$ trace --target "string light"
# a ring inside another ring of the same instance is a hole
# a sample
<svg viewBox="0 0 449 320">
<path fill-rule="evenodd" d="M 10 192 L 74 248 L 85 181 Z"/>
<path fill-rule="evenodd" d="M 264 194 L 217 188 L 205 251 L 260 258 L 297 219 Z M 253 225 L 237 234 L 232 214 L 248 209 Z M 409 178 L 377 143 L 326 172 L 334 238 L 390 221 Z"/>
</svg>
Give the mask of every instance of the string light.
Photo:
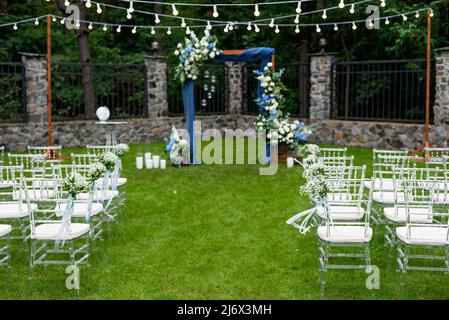
<svg viewBox="0 0 449 320">
<path fill-rule="evenodd" d="M 388 18 L 386 18 L 385 23 L 387 26 L 388 24 L 389 26 L 390 22 Z"/>
<path fill-rule="evenodd" d="M 121 31 L 121 25 L 119 25 L 116 30 L 117 33 L 120 33 Z"/>
<path fill-rule="evenodd" d="M 102 29 L 103 31 L 107 31 L 107 26 L 105 23 Z"/>
<path fill-rule="evenodd" d="M 181 27 L 185 28 L 186 27 L 186 23 L 184 18 L 182 18 Z"/>
<path fill-rule="evenodd" d="M 97 13 L 100 14 L 102 13 L 102 11 L 101 7 L 99 3 L 97 3 Z"/>
<path fill-rule="evenodd" d="M 249 22 L 247 28 L 248 31 L 251 31 L 252 29 L 251 22 Z"/>
<path fill-rule="evenodd" d="M 300 29 L 298 25 L 296 25 L 295 31 L 297 34 L 300 33 Z"/>
<path fill-rule="evenodd" d="M 18 28 L 16 22 L 13 27 L 14 30 L 17 30 Z"/>
<path fill-rule="evenodd" d="M 339 29 L 337 24 L 334 24 L 334 30 L 337 31 L 339 30 L 337 29 Z"/>
<path fill-rule="evenodd" d="M 219 16 L 218 10 L 216 5 L 214 5 L 213 8 L 213 17 L 216 18 Z"/>
<path fill-rule="evenodd" d="M 134 34 L 137 32 L 137 28 L 135 25 L 131 32 Z"/>
<path fill-rule="evenodd" d="M 374 20 L 370 20 L 368 26 L 371 28 L 375 27 L 374 26 Z"/>
<path fill-rule="evenodd" d="M 357 29 L 357 25 L 353 22 L 352 23 L 352 29 L 355 30 Z"/>
<path fill-rule="evenodd" d="M 91 8 L 92 4 L 91 5 L 91 0 L 87 0 L 85 5 L 87 9 L 88 8 Z"/>
<path fill-rule="evenodd" d="M 177 10 L 175 5 L 173 3 L 172 6 L 172 12 L 173 16 L 177 16 L 179 14 L 178 10 Z"/>
<path fill-rule="evenodd" d="M 416 18 L 419 18 L 420 16 L 418 10 L 415 15 Z"/>
<path fill-rule="evenodd" d="M 301 4 L 301 0 L 300 2 L 299 0 L 298 5 L 296 9 L 296 13 L 300 14 L 302 11 Z"/>
<path fill-rule="evenodd" d="M 210 22 L 211 21 L 207 21 L 207 25 L 206 29 L 210 31 L 211 29 L 212 31 L 212 26 Z"/>
<path fill-rule="evenodd" d="M 88 29 L 91 30 L 93 29 L 93 25 L 92 22 L 88 25 Z"/>
<path fill-rule="evenodd" d="M 186 32 L 185 32 L 188 36 L 191 32 L 189 27 L 188 26 L 186 29 Z"/>
<path fill-rule="evenodd" d="M 234 30 L 234 25 L 235 24 L 231 23 L 229 25 L 229 30 L 232 31 Z"/>
<path fill-rule="evenodd" d="M 316 28 L 316 32 L 320 33 L 321 31 L 321 29 L 319 25 L 317 23 Z"/>
<path fill-rule="evenodd" d="M 66 21 L 66 18 L 64 18 L 59 22 L 63 25 L 64 25 Z"/>
<path fill-rule="evenodd" d="M 434 14 L 433 9 L 430 9 L 430 14 L 429 12 L 430 17 L 434 17 Z"/>
<path fill-rule="evenodd" d="M 226 34 L 229 30 L 229 26 L 227 23 L 224 29 L 224 31 Z"/>
<path fill-rule="evenodd" d="M 151 27 L 151 34 L 154 35 L 156 34 L 156 32 L 154 28 L 155 27 Z"/>
<path fill-rule="evenodd" d="M 257 17 L 261 16 L 260 15 L 260 13 L 259 8 L 257 3 L 255 6 L 254 16 L 255 15 Z"/>
<path fill-rule="evenodd" d="M 402 14 L 403 21 L 407 21 L 407 19 L 408 19 L 406 15 Z"/>
<path fill-rule="evenodd" d="M 324 20 L 327 19 L 327 12 L 328 11 L 324 10 L 322 16 L 322 17 Z"/>
<path fill-rule="evenodd" d="M 278 33 L 276 34 L 280 33 L 280 30 L 278 25 L 276 25 L 275 33 Z"/>
<path fill-rule="evenodd" d="M 156 14 L 155 17 L 155 23 L 158 24 L 160 23 L 160 19 L 158 14 Z"/>
<path fill-rule="evenodd" d="M 126 15 L 127 19 L 132 19 L 132 16 L 130 11 L 129 10 L 128 8 L 127 13 L 127 17 Z"/>
<path fill-rule="evenodd" d="M 80 28 L 80 24 L 79 20 L 76 20 L 75 24 L 75 28 L 78 29 Z"/>
<path fill-rule="evenodd" d="M 39 20 L 36 18 L 34 23 L 36 26 L 39 25 Z"/>
<path fill-rule="evenodd" d="M 356 5 L 352 4 L 349 12 L 352 14 L 356 13 L 355 12 L 355 6 Z"/>
<path fill-rule="evenodd" d="M 345 5 L 344 0 L 340 0 L 339 4 L 339 8 L 341 9 L 345 7 Z"/>
<path fill-rule="evenodd" d="M 381 7 L 385 7 L 386 5 L 386 1 L 385 0 L 381 0 Z"/>
<path fill-rule="evenodd" d="M 260 31 L 260 29 L 257 25 L 256 23 L 254 27 L 256 33 L 259 33 Z"/>
<path fill-rule="evenodd" d="M 271 19 L 269 26 L 271 28 L 275 27 L 274 26 L 274 19 Z"/>
<path fill-rule="evenodd" d="M 70 4 L 71 3 L 67 0 L 65 0 L 64 4 L 67 8 Z"/>
<path fill-rule="evenodd" d="M 167 35 L 171 35 L 172 34 L 171 27 L 168 27 L 167 32 L 166 31 Z"/>
<path fill-rule="evenodd" d="M 133 5 L 133 1 L 130 1 L 129 4 L 129 9 L 128 9 L 130 13 L 133 13 L 134 11 Z"/>
<path fill-rule="evenodd" d="M 52 19 L 53 22 L 56 22 L 57 18 L 56 20 L 56 17 L 53 16 Z"/>
<path fill-rule="evenodd" d="M 300 23 L 299 22 L 299 15 L 296 15 L 294 22 L 296 24 Z"/>
</svg>

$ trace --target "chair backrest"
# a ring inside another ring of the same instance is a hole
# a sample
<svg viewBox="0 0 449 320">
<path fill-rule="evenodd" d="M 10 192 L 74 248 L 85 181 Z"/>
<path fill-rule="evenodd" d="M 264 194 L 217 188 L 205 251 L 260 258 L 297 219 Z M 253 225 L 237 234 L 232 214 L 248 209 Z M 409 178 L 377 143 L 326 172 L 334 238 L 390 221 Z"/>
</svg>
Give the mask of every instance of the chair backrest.
<svg viewBox="0 0 449 320">
<path fill-rule="evenodd" d="M 396 153 L 391 151 L 388 153 L 378 153 L 374 149 L 375 155 L 373 165 L 373 179 L 393 179 L 393 168 L 395 167 L 399 168 L 410 167 L 412 162 L 412 158 L 408 156 L 406 151 L 404 152 Z"/>
<path fill-rule="evenodd" d="M 8 162 L 10 166 L 19 166 L 23 167 L 23 171 L 26 173 L 33 173 L 31 174 L 38 173 L 45 174 L 46 168 L 47 168 L 47 164 L 44 156 L 39 154 L 14 154 L 8 153 Z"/>
<path fill-rule="evenodd" d="M 58 162 L 62 161 L 61 157 L 60 157 L 62 149 L 62 148 L 61 144 L 57 146 L 28 146 L 27 149 L 30 154 L 40 155 L 44 156 L 47 161 L 52 162 Z"/>
<path fill-rule="evenodd" d="M 446 162 L 446 159 L 449 158 L 449 148 L 433 148 L 425 147 L 424 150 L 425 162 L 428 163 L 442 163 Z"/>
<path fill-rule="evenodd" d="M 23 169 L 21 166 L 0 166 L 0 200 L 5 201 L 9 201 L 16 200 L 14 196 L 20 189 L 23 184 L 23 180 L 24 176 Z"/>
<path fill-rule="evenodd" d="M 94 162 L 98 159 L 98 155 L 96 154 L 72 154 L 74 153 L 71 154 L 72 164 L 75 166 L 83 166 L 88 165 Z"/>
<path fill-rule="evenodd" d="M 346 147 L 344 148 L 320 148 L 320 157 L 323 158 L 330 158 L 337 157 L 339 158 L 348 156 L 347 155 L 347 149 Z"/>
<path fill-rule="evenodd" d="M 89 154 L 98 156 L 102 155 L 108 151 L 109 151 L 115 147 L 113 146 L 101 146 L 87 145 L 87 147 L 86 147 Z"/>
<path fill-rule="evenodd" d="M 56 179 L 62 181 L 63 181 L 70 177 L 73 173 L 76 170 L 74 165 L 72 164 L 52 164 L 51 167 L 51 175 L 52 179 Z"/>
<path fill-rule="evenodd" d="M 5 146 L 0 146 L 0 165 L 4 165 L 5 163 L 5 148 L 6 150 Z"/>
<path fill-rule="evenodd" d="M 34 178 L 36 177 L 24 177 L 24 183 L 27 195 L 27 196 L 31 202 L 52 202 L 58 199 L 64 199 L 63 185 L 63 181 L 59 179 L 50 178 L 44 177 Z"/>
</svg>

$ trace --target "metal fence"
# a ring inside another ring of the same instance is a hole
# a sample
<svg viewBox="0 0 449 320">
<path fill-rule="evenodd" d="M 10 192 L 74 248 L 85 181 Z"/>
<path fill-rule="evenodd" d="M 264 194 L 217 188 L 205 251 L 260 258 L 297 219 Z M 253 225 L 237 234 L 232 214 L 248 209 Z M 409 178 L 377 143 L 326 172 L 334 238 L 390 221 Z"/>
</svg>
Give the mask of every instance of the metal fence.
<svg viewBox="0 0 449 320">
<path fill-rule="evenodd" d="M 296 63 L 294 64 L 276 64 L 276 70 L 284 70 L 282 80 L 287 89 L 285 93 L 286 102 L 285 111 L 294 116 L 305 118 L 309 118 L 309 105 L 310 83 L 310 64 Z M 257 98 L 258 84 L 253 71 L 258 69 L 260 65 L 254 64 L 246 64 L 243 68 L 243 91 L 244 97 L 242 109 L 245 114 L 258 114 L 259 110 L 255 101 Z"/>
<path fill-rule="evenodd" d="M 228 88 L 227 79 L 228 72 L 225 64 L 219 63 L 221 64 L 211 64 L 204 66 L 202 74 L 194 83 L 195 113 L 198 115 L 223 114 L 228 113 L 228 96 L 227 92 Z M 175 79 L 175 65 L 169 65 L 167 72 L 167 87 L 169 115 L 174 116 L 184 115 L 184 110 L 182 94 L 182 86 L 179 80 Z"/>
<path fill-rule="evenodd" d="M 23 63 L 12 63 L 0 62 L 0 122 L 21 122 L 26 121 L 26 84 L 25 69 Z"/>
<path fill-rule="evenodd" d="M 146 68 L 144 64 L 90 64 L 92 69 L 94 88 L 95 109 L 100 106 L 107 106 L 111 112 L 111 118 L 126 118 L 147 115 L 147 104 L 148 98 L 146 84 Z M 82 81 L 83 79 L 83 67 L 87 64 L 77 63 L 52 63 L 53 107 L 53 116 L 55 120 L 76 119 L 85 119 L 90 117 L 86 115 L 85 108 L 85 93 Z"/>
<path fill-rule="evenodd" d="M 377 61 L 343 62 L 335 62 L 332 69 L 334 80 L 332 87 L 333 96 L 331 114 L 333 119 L 377 121 L 414 122 L 419 123 L 425 122 L 426 75 L 425 60 L 399 60 Z M 434 76 L 432 77 L 431 91 L 432 89 L 431 104 L 433 106 L 434 92 Z M 429 118 L 433 119 L 432 113 Z"/>
</svg>

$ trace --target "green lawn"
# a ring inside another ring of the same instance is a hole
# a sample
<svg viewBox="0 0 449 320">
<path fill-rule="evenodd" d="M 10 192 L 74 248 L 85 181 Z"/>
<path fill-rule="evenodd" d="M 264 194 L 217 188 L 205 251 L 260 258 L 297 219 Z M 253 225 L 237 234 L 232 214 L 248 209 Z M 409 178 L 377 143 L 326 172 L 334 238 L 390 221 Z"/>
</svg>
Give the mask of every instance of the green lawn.
<svg viewBox="0 0 449 320">
<path fill-rule="evenodd" d="M 146 151 L 146 146 L 133 146 L 124 161 L 125 174 L 128 178 L 128 197 L 127 208 L 119 224 L 113 226 L 113 237 L 101 243 L 89 269 L 81 268 L 81 299 L 319 299 L 317 247 L 313 234 L 302 236 L 293 228 L 285 223 L 288 218 L 309 206 L 308 201 L 298 195 L 298 188 L 302 181 L 299 168 L 289 170 L 283 167 L 275 176 L 259 176 L 258 166 L 244 165 L 223 165 L 170 168 L 166 170 L 137 171 L 134 167 L 134 153 Z M 375 226 L 375 240 L 371 244 L 372 260 L 381 270 L 380 290 L 368 291 L 365 286 L 366 275 L 363 271 L 345 270 L 329 271 L 326 297 L 330 299 L 449 299 L 449 275 L 411 271 L 405 277 L 405 288 L 398 290 L 394 259 L 388 264 L 388 248 L 383 245 L 382 227 Z M 13 249 L 13 283 L 9 282 L 5 272 L 0 273 L 0 299 L 74 299 L 76 294 L 65 289 L 65 267 L 37 267 L 31 296 L 27 280 L 29 270 L 23 246 L 16 244 Z M 366 149 L 350 149 L 359 164 L 371 164 L 371 151 Z M 163 144 L 153 144 L 150 151 L 162 154 Z"/>
</svg>

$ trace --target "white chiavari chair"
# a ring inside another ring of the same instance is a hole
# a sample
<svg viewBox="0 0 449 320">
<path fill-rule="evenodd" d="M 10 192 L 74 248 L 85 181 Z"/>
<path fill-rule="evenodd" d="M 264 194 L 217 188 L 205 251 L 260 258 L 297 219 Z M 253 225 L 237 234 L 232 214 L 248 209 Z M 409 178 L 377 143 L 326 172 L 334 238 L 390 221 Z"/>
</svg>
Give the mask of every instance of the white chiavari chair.
<svg viewBox="0 0 449 320">
<path fill-rule="evenodd" d="M 339 158 L 346 157 L 347 155 L 347 149 L 346 147 L 344 148 L 320 148 L 320 152 L 319 154 L 321 158 Z"/>
<path fill-rule="evenodd" d="M 12 226 L 10 225 L 4 224 L 0 224 L 0 267 L 4 266 L 11 270 L 11 256 L 9 252 L 10 246 L 10 242 L 8 238 L 7 238 L 9 234 L 10 234 L 12 230 Z"/>
<path fill-rule="evenodd" d="M 333 181 L 329 181 L 329 183 L 341 184 L 341 188 L 335 188 L 342 190 L 341 194 L 334 197 L 329 203 L 329 209 L 324 211 L 324 219 L 317 231 L 318 236 L 321 296 L 323 296 L 326 284 L 326 274 L 329 269 L 358 269 L 366 270 L 371 267 L 370 242 L 373 236 L 373 231 L 370 225 L 370 201 L 364 200 L 363 193 L 366 167 L 362 167 L 353 167 L 350 175 L 347 175 L 344 179 Z M 351 219 L 340 219 L 343 218 L 348 218 L 348 212 L 342 214 L 335 209 L 339 207 L 348 207 L 355 208 L 355 212 L 351 212 Z M 350 264 L 342 263 L 337 263 L 338 258 L 349 259 L 354 262 Z"/>
<path fill-rule="evenodd" d="M 406 221 L 404 225 L 397 227 L 395 231 L 397 239 L 396 245 L 398 270 L 402 275 L 412 270 L 425 271 L 436 271 L 449 272 L 449 230 L 447 206 L 449 202 L 445 200 L 441 201 L 440 193 L 445 192 L 437 187 L 437 181 L 433 180 L 424 180 L 410 179 L 406 177 L 403 181 L 405 192 Z M 430 215 L 432 218 L 432 223 L 422 223 L 415 217 L 419 214 L 422 214 L 426 220 Z M 415 207 L 421 208 L 427 204 L 427 212 L 418 213 L 413 210 Z M 441 212 L 436 211 L 435 208 L 442 205 L 445 209 Z M 404 280 L 401 276 L 401 286 Z M 441 248 L 443 252 L 441 255 Z"/>
<path fill-rule="evenodd" d="M 99 156 L 114 148 L 114 146 L 101 146 L 91 145 L 87 145 L 87 147 L 86 147 L 89 154 Z"/>
<path fill-rule="evenodd" d="M 57 146 L 28 146 L 27 149 L 30 154 L 39 155 L 43 155 L 47 162 L 51 163 L 58 162 L 62 162 L 61 154 L 62 148 L 61 144 Z"/>
<path fill-rule="evenodd" d="M 45 176 L 47 172 L 47 164 L 44 156 L 36 154 L 14 154 L 8 153 L 8 162 L 10 166 L 19 166 L 23 167 L 23 172 L 27 175 L 41 176 Z"/>
<path fill-rule="evenodd" d="M 0 146 L 0 165 L 5 165 L 5 151 L 6 147 L 4 146 Z"/>
<path fill-rule="evenodd" d="M 425 147 L 424 150 L 424 154 L 426 165 L 437 164 L 444 163 L 445 161 L 449 156 L 449 148 L 433 148 Z"/>
<path fill-rule="evenodd" d="M 72 153 L 71 156 L 72 163 L 75 167 L 78 166 L 86 166 L 97 161 L 98 157 L 96 154 L 76 154 Z"/>
</svg>

